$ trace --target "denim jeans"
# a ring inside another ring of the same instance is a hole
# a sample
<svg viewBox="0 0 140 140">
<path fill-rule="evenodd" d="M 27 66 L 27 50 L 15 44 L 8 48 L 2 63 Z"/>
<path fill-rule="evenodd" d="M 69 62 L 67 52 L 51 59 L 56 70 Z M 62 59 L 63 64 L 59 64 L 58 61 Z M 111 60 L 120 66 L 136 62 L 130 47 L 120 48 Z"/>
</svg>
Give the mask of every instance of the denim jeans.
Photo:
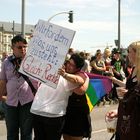
<svg viewBox="0 0 140 140">
<path fill-rule="evenodd" d="M 5 102 L 1 101 L 0 102 L 0 111 L 1 113 L 5 113 Z"/>
<path fill-rule="evenodd" d="M 5 112 L 5 116 L 7 131 L 7 140 L 19 140 L 19 131 L 20 133 L 20 138 L 21 136 L 20 140 L 32 140 L 32 122 L 33 118 L 31 113 L 30 112 L 30 108 L 32 103 L 31 102 L 26 104 L 22 106 L 21 107 L 20 102 L 17 107 L 10 106 L 6 104 L 5 107 L 6 108 Z"/>
</svg>

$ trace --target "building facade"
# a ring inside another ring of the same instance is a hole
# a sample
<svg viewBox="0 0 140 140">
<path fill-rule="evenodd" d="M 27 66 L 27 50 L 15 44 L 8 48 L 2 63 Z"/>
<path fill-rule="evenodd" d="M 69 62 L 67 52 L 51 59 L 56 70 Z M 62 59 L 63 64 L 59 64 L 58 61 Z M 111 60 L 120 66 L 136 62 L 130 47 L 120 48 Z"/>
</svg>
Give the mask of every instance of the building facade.
<svg viewBox="0 0 140 140">
<path fill-rule="evenodd" d="M 9 22 L 0 22 L 0 59 L 2 58 L 2 54 L 5 53 L 10 54 L 12 53 L 11 46 L 11 39 L 16 35 L 21 34 L 21 24 Z M 25 25 L 25 38 L 27 41 L 27 43 L 30 39 L 34 29 L 34 25 Z"/>
</svg>

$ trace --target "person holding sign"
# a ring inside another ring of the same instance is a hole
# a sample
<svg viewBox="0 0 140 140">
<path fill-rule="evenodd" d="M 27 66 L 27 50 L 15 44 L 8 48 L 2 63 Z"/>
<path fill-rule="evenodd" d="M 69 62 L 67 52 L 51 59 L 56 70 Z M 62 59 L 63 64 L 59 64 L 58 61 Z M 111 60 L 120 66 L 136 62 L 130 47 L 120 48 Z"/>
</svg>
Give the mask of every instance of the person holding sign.
<svg viewBox="0 0 140 140">
<path fill-rule="evenodd" d="M 63 128 L 65 120 L 66 110 L 68 102 L 69 96 L 74 92 L 78 95 L 82 97 L 84 94 L 88 86 L 89 80 L 88 76 L 82 72 L 80 72 L 80 71 L 84 64 L 84 59 L 82 58 L 77 54 L 73 54 L 70 59 L 65 65 L 65 68 L 60 68 L 58 71 L 59 76 L 60 74 L 60 78 L 56 89 L 53 88 L 47 85 L 42 83 L 38 89 L 38 90 L 35 96 L 31 109 L 31 111 L 34 115 L 34 126 L 35 140 L 60 140 L 61 138 Z"/>
<path fill-rule="evenodd" d="M 30 109 L 34 96 L 32 92 L 32 90 L 29 85 L 26 81 L 21 75 L 18 71 L 21 61 L 25 55 L 26 54 L 27 42 L 22 36 L 18 35 L 13 38 L 11 42 L 12 44 L 13 55 L 9 56 L 3 61 L 0 76 L 0 100 L 6 101 L 5 102 L 5 118 L 7 130 L 7 140 L 19 140 L 19 128 L 20 130 L 20 134 L 21 140 L 32 140 L 32 114 L 30 113 Z"/>
</svg>

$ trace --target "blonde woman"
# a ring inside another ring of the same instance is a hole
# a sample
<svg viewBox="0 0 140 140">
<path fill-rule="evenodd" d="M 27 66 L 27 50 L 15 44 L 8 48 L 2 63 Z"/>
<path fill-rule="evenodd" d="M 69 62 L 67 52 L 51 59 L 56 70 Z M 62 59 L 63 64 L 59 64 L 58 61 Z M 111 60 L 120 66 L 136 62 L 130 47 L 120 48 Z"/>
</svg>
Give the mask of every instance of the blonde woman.
<svg viewBox="0 0 140 140">
<path fill-rule="evenodd" d="M 115 83 L 121 86 L 125 86 L 126 88 L 126 90 L 122 90 L 122 94 L 124 95 L 124 99 L 119 102 L 118 112 L 113 111 L 109 111 L 106 115 L 111 118 L 116 117 L 118 117 L 118 119 L 116 131 L 116 140 L 136 140 L 140 139 L 140 108 L 139 110 L 140 104 L 140 42 L 134 42 L 128 46 L 128 57 L 130 61 L 133 65 L 133 69 L 131 75 L 125 84 L 121 81 L 113 77 L 112 80 Z"/>
<path fill-rule="evenodd" d="M 111 57 L 111 52 L 109 48 L 105 48 L 104 52 L 104 56 L 103 57 L 106 68 L 106 72 L 107 70 L 108 72 L 111 67 L 111 60 L 110 55 Z"/>
</svg>

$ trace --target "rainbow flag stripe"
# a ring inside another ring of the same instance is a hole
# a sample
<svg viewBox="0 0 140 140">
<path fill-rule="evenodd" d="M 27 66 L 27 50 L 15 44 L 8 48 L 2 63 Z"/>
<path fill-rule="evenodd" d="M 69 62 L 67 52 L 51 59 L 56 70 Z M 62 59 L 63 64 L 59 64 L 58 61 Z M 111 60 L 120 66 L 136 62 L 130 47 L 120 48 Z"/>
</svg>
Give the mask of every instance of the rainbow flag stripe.
<svg viewBox="0 0 140 140">
<path fill-rule="evenodd" d="M 87 72 L 88 77 L 89 75 L 90 80 L 88 88 L 86 92 L 86 95 L 88 103 L 90 110 L 91 112 L 93 108 L 102 97 L 109 93 L 112 88 L 112 83 L 110 79 L 104 76 L 97 75 L 93 74 L 88 74 Z"/>
</svg>

